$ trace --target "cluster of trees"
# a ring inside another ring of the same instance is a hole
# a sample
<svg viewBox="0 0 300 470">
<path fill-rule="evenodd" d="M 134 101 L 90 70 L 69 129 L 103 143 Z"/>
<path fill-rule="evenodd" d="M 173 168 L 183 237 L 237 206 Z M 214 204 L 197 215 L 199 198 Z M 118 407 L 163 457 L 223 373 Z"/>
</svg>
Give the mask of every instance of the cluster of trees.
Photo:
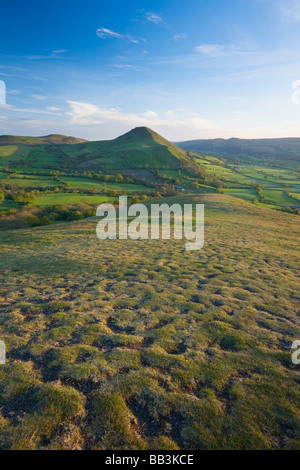
<svg viewBox="0 0 300 470">
<path fill-rule="evenodd" d="M 263 194 L 263 188 L 259 185 L 257 185 L 256 188 L 257 195 L 259 196 L 260 200 L 260 202 L 264 202 L 265 200 L 265 196 Z"/>
<path fill-rule="evenodd" d="M 9 186 L 5 185 L 0 188 L 0 202 L 1 202 L 5 199 L 9 200 L 13 200 L 15 202 L 22 204 L 31 204 L 37 197 L 40 193 L 40 191 L 36 189 L 32 190 L 25 190 L 21 188 L 17 185 L 11 185 Z"/>
<path fill-rule="evenodd" d="M 285 207 L 283 210 L 285 211 L 283 212 L 292 213 L 290 214 L 300 215 L 300 210 L 298 209 L 293 209 L 289 207 Z"/>
<path fill-rule="evenodd" d="M 81 204 L 41 207 L 33 207 L 23 206 L 22 210 L 11 209 L 1 213 L 0 224 L 0 229 L 4 230 L 49 225 L 59 221 L 74 221 L 93 216 L 96 214 L 95 207 L 82 203 Z"/>
<path fill-rule="evenodd" d="M 11 208 L 0 212 L 0 229 L 4 230 L 50 225 L 56 222 L 66 222 L 78 220 L 96 215 L 96 205 L 92 205 L 84 203 L 39 207 L 24 203 L 20 209 Z M 129 204 L 142 203 L 152 198 L 159 198 L 165 195 L 166 188 L 162 188 L 161 192 L 154 192 L 151 194 L 134 194 L 129 197 Z M 115 197 L 120 194 L 116 191 Z"/>
<path fill-rule="evenodd" d="M 11 199 L 18 203 L 25 204 L 30 204 L 36 199 L 39 194 L 39 190 L 35 190 L 29 191 L 21 190 L 17 193 L 10 193 L 6 195 L 7 200 L 8 199 L 12 198 Z"/>
</svg>

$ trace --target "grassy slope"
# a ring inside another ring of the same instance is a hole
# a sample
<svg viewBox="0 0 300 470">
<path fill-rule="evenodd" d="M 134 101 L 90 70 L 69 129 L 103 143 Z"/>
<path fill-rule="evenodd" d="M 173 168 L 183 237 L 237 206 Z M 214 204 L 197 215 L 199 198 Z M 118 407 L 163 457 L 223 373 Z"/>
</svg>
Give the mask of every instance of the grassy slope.
<svg viewBox="0 0 300 470">
<path fill-rule="evenodd" d="M 179 168 L 181 160 L 188 161 L 183 151 L 150 129 L 143 127 L 139 127 L 113 140 L 109 141 L 90 142 L 77 145 L 64 147 L 64 152 L 71 157 L 77 159 L 79 166 L 85 166 L 90 165 L 94 167 L 101 167 L 118 169 L 139 168 Z"/>
<path fill-rule="evenodd" d="M 297 324 L 299 217 L 256 207 L 225 195 L 206 195 L 202 197 L 185 196 L 168 202 L 204 202 L 206 209 L 206 244 L 200 252 L 185 252 L 182 241 L 99 241 L 95 235 L 96 219 L 90 219 L 74 223 L 1 234 L 1 299 L 3 307 L 0 319 L 0 337 L 7 342 L 8 364 L 0 367 L 1 410 L 0 419 L 1 448 L 116 449 L 156 448 L 161 449 L 240 449 L 299 448 L 299 389 L 296 384 L 300 373 L 291 363 L 290 347 L 293 340 L 299 339 L 300 330 Z"/>
</svg>

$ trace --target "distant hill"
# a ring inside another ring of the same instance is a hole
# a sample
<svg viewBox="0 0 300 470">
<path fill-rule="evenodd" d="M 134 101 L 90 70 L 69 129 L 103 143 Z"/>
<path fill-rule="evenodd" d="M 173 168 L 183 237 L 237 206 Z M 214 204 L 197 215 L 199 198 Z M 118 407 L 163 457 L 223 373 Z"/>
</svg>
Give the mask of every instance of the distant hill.
<svg viewBox="0 0 300 470">
<path fill-rule="evenodd" d="M 103 141 L 88 142 L 72 146 L 65 146 L 63 149 L 68 156 L 76 160 L 77 166 L 87 168 L 96 168 L 100 167 L 116 169 L 149 168 L 179 168 L 183 162 L 188 162 L 189 160 L 184 150 L 181 149 L 150 129 L 145 127 L 137 127 L 129 132 L 113 140 Z"/>
<path fill-rule="evenodd" d="M 28 169 L 91 170 L 118 171 L 130 175 L 133 170 L 145 171 L 144 178 L 148 169 L 177 169 L 184 166 L 193 164 L 192 160 L 186 156 L 186 152 L 150 129 L 145 127 L 139 127 L 113 140 L 88 142 L 80 139 L 58 135 L 51 135 L 43 137 L 26 137 L 0 136 L 0 167 L 7 167 Z"/>
<path fill-rule="evenodd" d="M 12 145 L 16 144 L 31 145 L 43 144 L 47 143 L 62 144 L 74 144 L 84 142 L 86 142 L 86 140 L 69 136 L 62 135 L 58 134 L 51 134 L 47 136 L 37 137 L 16 136 L 10 135 L 4 135 L 0 136 L 0 145 Z"/>
<path fill-rule="evenodd" d="M 273 160 L 283 159 L 295 162 L 300 162 L 300 138 L 259 139 L 242 139 L 233 138 L 229 139 L 197 140 L 178 142 L 176 145 L 185 150 L 189 150 L 193 152 L 238 159 L 244 160 L 253 159 L 262 159 Z"/>
</svg>

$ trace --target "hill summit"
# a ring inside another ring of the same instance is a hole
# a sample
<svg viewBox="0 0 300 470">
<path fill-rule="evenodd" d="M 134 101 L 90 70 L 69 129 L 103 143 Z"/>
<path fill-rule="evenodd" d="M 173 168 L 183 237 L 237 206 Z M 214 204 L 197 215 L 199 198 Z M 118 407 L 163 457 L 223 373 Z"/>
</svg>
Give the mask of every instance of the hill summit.
<svg viewBox="0 0 300 470">
<path fill-rule="evenodd" d="M 187 163 L 189 159 L 184 151 L 147 127 L 138 127 L 112 140 L 88 142 L 63 147 L 64 154 L 76 160 L 76 164 L 80 167 L 98 169 L 111 169 L 116 170 L 141 168 L 166 169 L 176 169 Z"/>
</svg>

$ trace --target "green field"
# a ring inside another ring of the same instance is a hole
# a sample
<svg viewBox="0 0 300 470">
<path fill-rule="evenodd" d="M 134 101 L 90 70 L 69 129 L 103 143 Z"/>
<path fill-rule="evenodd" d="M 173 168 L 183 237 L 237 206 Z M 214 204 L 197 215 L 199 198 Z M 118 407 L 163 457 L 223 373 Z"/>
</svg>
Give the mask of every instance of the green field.
<svg viewBox="0 0 300 470">
<path fill-rule="evenodd" d="M 61 179 L 63 181 L 70 184 L 71 187 L 77 189 L 95 189 L 99 190 L 108 189 L 122 192 L 126 192 L 130 193 L 135 192 L 149 192 L 150 188 L 144 185 L 140 184 L 123 183 L 105 182 L 98 181 L 92 180 L 88 178 L 72 177 L 66 177 L 62 176 Z"/>
<path fill-rule="evenodd" d="M 244 189 L 235 188 L 231 189 L 224 189 L 224 191 L 225 193 L 237 198 L 240 198 L 247 201 L 251 202 L 255 199 L 257 198 L 257 194 L 255 190 L 253 189 Z"/>
<path fill-rule="evenodd" d="M 205 247 L 199 252 L 185 252 L 183 241 L 146 241 L 98 240 L 95 235 L 97 220 L 87 219 L 72 223 L 5 232 L 0 235 L 1 281 L 0 296 L 2 303 L 0 336 L 7 344 L 7 364 L 0 366 L 0 440 L 2 449 L 160 449 L 299 449 L 299 369 L 291 363 L 291 344 L 300 334 L 297 316 L 299 291 L 299 217 L 255 206 L 232 196 L 211 194 L 200 196 L 187 196 L 164 199 L 169 203 L 205 203 Z"/>
<path fill-rule="evenodd" d="M 55 187 L 59 186 L 60 183 L 55 180 L 54 178 L 46 177 L 40 177 L 42 176 L 29 178 L 30 177 L 24 177 L 20 176 L 10 176 L 8 180 L 7 181 L 8 184 L 15 184 L 21 187 L 22 188 L 26 188 L 28 187 L 33 188 L 38 187 L 40 188 Z"/>
<path fill-rule="evenodd" d="M 97 195 L 73 194 L 69 193 L 59 193 L 55 194 L 40 195 L 33 203 L 34 205 L 39 206 L 49 206 L 56 205 L 75 204 L 82 203 L 93 204 L 100 204 L 107 201 L 112 201 L 113 199 L 109 197 L 105 196 Z"/>
<path fill-rule="evenodd" d="M 293 205 L 293 199 L 288 196 L 285 191 L 269 190 L 264 190 L 264 192 L 263 192 L 267 202 L 275 203 L 276 205 L 285 206 Z"/>
<path fill-rule="evenodd" d="M 295 205 L 295 200 L 286 194 L 287 191 L 294 194 L 300 193 L 300 173 L 296 170 L 291 171 L 283 167 L 279 169 L 272 166 L 268 167 L 264 165 L 226 165 L 219 159 L 219 165 L 213 164 L 217 161 L 216 157 L 210 164 L 210 157 L 205 157 L 200 158 L 196 157 L 196 161 L 203 166 L 208 173 L 214 174 L 222 180 L 225 184 L 224 191 L 227 194 L 251 202 L 258 197 L 255 187 L 259 185 L 263 190 L 263 195 L 266 199 L 261 203 L 267 207 L 281 208 Z"/>
<path fill-rule="evenodd" d="M 291 195 L 292 197 L 300 202 L 300 193 L 291 193 Z"/>
<path fill-rule="evenodd" d="M 49 176 L 33 175 L 29 176 L 29 175 L 20 173 L 16 175 L 14 174 L 7 174 L 3 173 L 3 178 L 8 176 L 10 177 L 6 180 L 6 184 L 17 185 L 23 188 L 49 188 L 53 187 L 53 189 L 62 185 L 62 183 L 68 183 L 70 188 L 81 190 L 89 190 L 94 189 L 100 192 L 105 189 L 128 193 L 137 193 L 141 192 L 146 193 L 152 188 L 142 184 L 128 183 L 121 183 L 97 181 L 90 178 L 75 176 L 72 177 L 60 176 L 60 182 L 53 177 Z M 0 175 L 0 181 L 1 179 L 1 173 Z"/>
</svg>

